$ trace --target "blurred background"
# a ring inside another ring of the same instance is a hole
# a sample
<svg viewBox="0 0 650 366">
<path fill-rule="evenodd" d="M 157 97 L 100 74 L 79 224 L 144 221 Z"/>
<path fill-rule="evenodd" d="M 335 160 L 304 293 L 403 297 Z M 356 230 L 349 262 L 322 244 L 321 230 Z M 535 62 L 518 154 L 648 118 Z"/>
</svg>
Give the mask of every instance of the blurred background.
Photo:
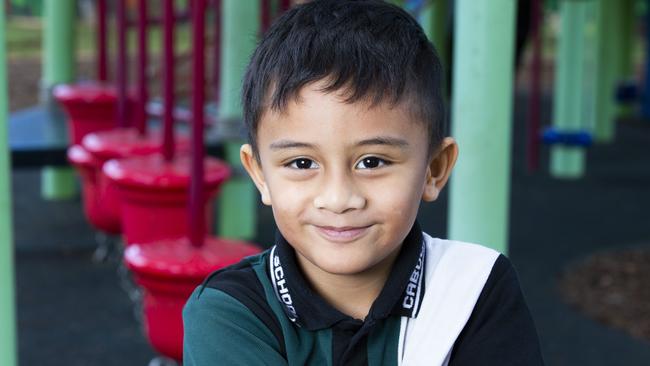
<svg viewBox="0 0 650 366">
<path fill-rule="evenodd" d="M 258 39 L 278 15 L 296 4 L 281 0 L 5 0 L 0 25 L 0 365 L 175 365 L 182 351 L 179 311 L 188 293 L 209 272 L 272 245 L 274 229 L 271 209 L 260 204 L 255 190 L 239 166 L 238 149 L 244 138 L 238 94 L 243 70 Z M 539 333 L 543 354 L 548 365 L 650 365 L 650 125 L 650 72 L 650 2 L 645 0 L 395 0 L 418 19 L 436 47 L 446 71 L 450 134 L 458 140 L 461 154 L 448 188 L 436 202 L 422 205 L 418 219 L 424 230 L 438 237 L 482 243 L 506 253 L 514 263 Z"/>
</svg>

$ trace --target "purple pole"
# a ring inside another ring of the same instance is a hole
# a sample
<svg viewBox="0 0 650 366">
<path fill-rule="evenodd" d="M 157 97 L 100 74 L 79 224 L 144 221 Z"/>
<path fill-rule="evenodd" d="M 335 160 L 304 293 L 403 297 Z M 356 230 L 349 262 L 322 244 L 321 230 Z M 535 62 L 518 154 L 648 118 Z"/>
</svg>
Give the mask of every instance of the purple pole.
<svg viewBox="0 0 650 366">
<path fill-rule="evenodd" d="M 260 9 L 260 35 L 263 35 L 268 29 L 270 25 L 271 21 L 271 7 L 270 0 L 261 0 Z"/>
<path fill-rule="evenodd" d="M 118 103 L 117 107 L 118 121 L 118 127 L 129 127 L 127 97 L 127 83 L 128 77 L 127 72 L 127 55 L 126 32 L 126 0 L 118 0 L 117 3 L 117 39 L 118 48 L 117 81 Z"/>
<path fill-rule="evenodd" d="M 215 48 L 214 53 L 214 77 L 213 77 L 215 89 L 215 101 L 218 107 L 219 106 L 220 100 L 220 83 L 221 61 L 221 40 L 222 14 L 221 10 L 222 4 L 222 0 L 214 0 L 214 39 L 213 43 Z"/>
<path fill-rule="evenodd" d="M 280 11 L 283 12 L 288 10 L 291 6 L 291 0 L 280 0 Z"/>
<path fill-rule="evenodd" d="M 530 72 L 531 82 L 528 113 L 527 148 L 527 169 L 529 173 L 533 173 L 539 169 L 539 158 L 540 138 L 539 134 L 540 124 L 541 82 L 541 56 L 542 52 L 541 47 L 541 31 L 542 5 L 540 0 L 533 0 L 531 7 L 532 32 L 531 37 L 533 44 L 533 51 L 532 62 Z"/>
<path fill-rule="evenodd" d="M 97 0 L 97 19 L 98 23 L 97 36 L 97 77 L 100 82 L 106 82 L 108 79 L 107 52 L 107 24 L 106 20 L 107 16 L 107 11 L 106 0 Z"/>
<path fill-rule="evenodd" d="M 191 173 L 189 226 L 190 230 L 189 237 L 191 244 L 196 247 L 202 247 L 205 233 L 204 191 L 203 187 L 204 173 L 204 119 L 205 85 L 205 0 L 194 0 L 192 11 L 192 99 L 191 104 L 193 121 L 192 128 L 192 168 Z"/>
<path fill-rule="evenodd" d="M 163 155 L 166 161 L 172 161 L 175 155 L 174 136 L 174 118 L 173 113 L 175 100 L 174 99 L 174 85 L 175 87 L 174 72 L 174 4 L 173 0 L 164 0 L 163 5 L 163 110 Z"/>
<path fill-rule="evenodd" d="M 138 5 L 138 90 L 138 107 L 136 113 L 136 127 L 139 133 L 144 136 L 147 131 L 147 118 L 146 105 L 148 101 L 148 94 L 146 68 L 148 63 L 147 44 L 147 0 L 139 0 Z"/>
</svg>

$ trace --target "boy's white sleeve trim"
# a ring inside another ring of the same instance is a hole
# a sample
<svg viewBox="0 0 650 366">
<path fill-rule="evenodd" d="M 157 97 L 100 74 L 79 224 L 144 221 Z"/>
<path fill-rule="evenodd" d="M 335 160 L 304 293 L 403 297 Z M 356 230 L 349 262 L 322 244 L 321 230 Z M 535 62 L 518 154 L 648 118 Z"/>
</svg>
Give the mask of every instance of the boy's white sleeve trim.
<svg viewBox="0 0 650 366">
<path fill-rule="evenodd" d="M 415 319 L 404 317 L 400 329 L 399 364 L 407 366 L 418 365 L 447 365 L 454 343 L 467 322 L 500 253 L 489 248 L 474 244 L 438 239 L 423 233 L 427 248 L 427 255 L 425 267 L 425 293 L 419 314 Z"/>
</svg>

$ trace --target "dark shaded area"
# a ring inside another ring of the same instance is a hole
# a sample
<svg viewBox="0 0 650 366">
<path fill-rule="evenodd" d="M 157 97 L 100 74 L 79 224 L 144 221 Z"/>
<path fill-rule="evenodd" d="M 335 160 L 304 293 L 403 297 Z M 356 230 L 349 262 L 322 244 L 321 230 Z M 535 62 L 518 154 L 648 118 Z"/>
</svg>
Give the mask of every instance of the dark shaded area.
<svg viewBox="0 0 650 366">
<path fill-rule="evenodd" d="M 523 289 L 539 330 L 543 351 L 548 365 L 646 365 L 650 357 L 650 343 L 628 336 L 625 332 L 602 325 L 562 302 L 556 280 L 564 269 L 595 251 L 621 249 L 650 239 L 647 209 L 650 205 L 650 123 L 630 121 L 619 123 L 616 143 L 591 148 L 588 153 L 587 173 L 584 178 L 573 181 L 554 180 L 545 172 L 527 176 L 524 167 L 524 100 L 520 98 L 516 104 L 516 121 L 513 137 L 513 172 L 511 201 L 510 258 L 518 271 Z M 135 317 L 131 301 L 120 287 L 116 262 L 97 264 L 90 259 L 94 245 L 94 235 L 83 219 L 80 202 L 42 202 L 39 197 L 39 173 L 32 170 L 13 171 L 14 222 L 17 256 L 17 281 L 20 359 L 22 365 L 145 365 L 154 355 L 143 336 Z M 446 193 L 438 202 L 421 206 L 420 223 L 424 230 L 436 236 L 445 237 L 447 201 Z M 260 234 L 256 241 L 267 246 L 272 240 L 273 225 L 270 208 L 260 207 Z"/>
</svg>

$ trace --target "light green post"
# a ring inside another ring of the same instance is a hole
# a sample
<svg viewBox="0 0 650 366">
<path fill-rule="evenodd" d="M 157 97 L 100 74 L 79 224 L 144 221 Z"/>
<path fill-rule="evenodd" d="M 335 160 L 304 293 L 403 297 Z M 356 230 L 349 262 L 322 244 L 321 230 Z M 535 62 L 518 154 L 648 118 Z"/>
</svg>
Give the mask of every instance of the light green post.
<svg viewBox="0 0 650 366">
<path fill-rule="evenodd" d="M 448 69 L 449 56 L 447 50 L 448 25 L 449 5 L 448 0 L 432 0 L 424 10 L 422 15 L 421 24 L 426 34 L 434 45 L 445 70 Z"/>
<path fill-rule="evenodd" d="M 455 34 L 452 109 L 452 133 L 459 145 L 460 155 L 450 183 L 449 224 L 449 238 L 480 243 L 503 252 L 507 251 L 508 234 L 510 178 L 510 163 L 513 87 L 515 8 L 515 0 L 457 0 L 455 12 Z"/>
<path fill-rule="evenodd" d="M 630 46 L 625 42 L 629 35 L 625 33 L 626 26 L 624 22 L 626 0 L 598 0 L 599 8 L 599 22 L 598 73 L 599 77 L 597 91 L 597 108 L 596 124 L 594 132 L 594 137 L 597 142 L 604 143 L 613 142 L 615 129 L 615 119 L 619 111 L 614 96 L 615 88 L 620 78 L 630 66 L 630 56 L 622 54 L 630 51 Z"/>
<path fill-rule="evenodd" d="M 75 39 L 74 35 L 75 23 L 75 0 L 44 0 L 43 55 L 42 101 L 56 113 L 60 113 L 52 100 L 51 91 L 54 86 L 61 83 L 68 83 L 73 81 L 75 73 Z M 77 191 L 75 176 L 73 170 L 69 168 L 61 168 L 47 167 L 42 170 L 41 181 L 41 194 L 44 199 L 51 200 L 68 199 L 75 196 Z"/>
<path fill-rule="evenodd" d="M 222 43 L 223 48 L 221 70 L 221 103 L 219 110 L 221 120 L 230 125 L 229 129 L 234 132 L 239 131 L 241 125 L 242 111 L 240 103 L 240 91 L 245 68 L 257 42 L 259 22 L 259 11 L 258 2 L 253 2 L 237 0 L 223 0 L 222 5 Z M 239 149 L 243 141 L 238 137 L 225 143 L 226 159 L 237 173 L 223 186 L 220 196 L 218 232 L 220 236 L 233 238 L 252 239 L 256 233 L 258 196 L 251 181 L 243 172 L 239 156 Z"/>
<path fill-rule="evenodd" d="M 559 132 L 577 132 L 583 129 L 586 117 L 583 103 L 585 99 L 584 79 L 585 53 L 585 26 L 587 17 L 588 5 L 587 1 L 561 1 L 560 6 L 560 30 L 556 60 L 555 88 L 554 93 L 553 125 Z M 579 178 L 584 174 L 585 166 L 585 152 L 584 147 L 555 145 L 551 149 L 551 161 L 550 171 L 553 176 L 559 178 Z"/>
<path fill-rule="evenodd" d="M 585 26 L 583 34 L 584 51 L 583 66 L 582 70 L 583 74 L 582 78 L 583 84 L 582 92 L 583 96 L 581 124 L 583 130 L 592 134 L 596 123 L 597 105 L 597 88 L 599 76 L 597 73 L 598 59 L 598 6 L 597 1 L 586 1 L 585 20 Z"/>
<path fill-rule="evenodd" d="M 0 365 L 17 366 L 15 297 L 14 293 L 14 248 L 12 234 L 12 214 L 10 194 L 10 179 L 11 181 L 8 136 L 8 127 L 7 120 L 8 102 L 6 68 L 6 63 L 5 11 L 4 7 L 0 7 Z"/>
</svg>

